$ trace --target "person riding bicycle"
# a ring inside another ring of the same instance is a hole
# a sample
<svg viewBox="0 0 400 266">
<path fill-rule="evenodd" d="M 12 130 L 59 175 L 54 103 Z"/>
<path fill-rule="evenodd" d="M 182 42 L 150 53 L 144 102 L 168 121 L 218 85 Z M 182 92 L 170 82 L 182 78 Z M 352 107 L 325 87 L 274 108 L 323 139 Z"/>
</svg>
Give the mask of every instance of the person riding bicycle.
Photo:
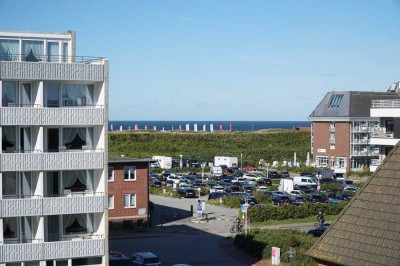
<svg viewBox="0 0 400 266">
<path fill-rule="evenodd" d="M 237 230 L 239 230 L 240 229 L 241 221 L 240 217 L 237 217 L 234 222 L 235 228 Z"/>
<path fill-rule="evenodd" d="M 324 215 L 322 211 L 320 211 L 317 216 L 317 220 L 318 220 L 320 226 L 324 225 L 325 219 L 324 220 Z"/>
</svg>

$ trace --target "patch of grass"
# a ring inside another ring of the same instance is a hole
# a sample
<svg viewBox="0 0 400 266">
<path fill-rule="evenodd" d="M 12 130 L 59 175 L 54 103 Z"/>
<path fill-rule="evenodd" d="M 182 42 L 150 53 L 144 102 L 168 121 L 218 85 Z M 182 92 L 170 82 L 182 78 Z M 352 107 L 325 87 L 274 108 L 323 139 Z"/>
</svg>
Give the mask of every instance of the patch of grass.
<svg viewBox="0 0 400 266">
<path fill-rule="evenodd" d="M 300 219 L 296 219 L 278 220 L 270 220 L 262 222 L 256 222 L 252 223 L 252 226 L 255 227 L 267 226 L 274 225 L 293 224 L 300 223 L 315 223 L 316 221 L 316 216 L 311 216 L 304 218 Z M 336 217 L 336 215 L 325 215 L 325 221 L 333 221 Z"/>
</svg>

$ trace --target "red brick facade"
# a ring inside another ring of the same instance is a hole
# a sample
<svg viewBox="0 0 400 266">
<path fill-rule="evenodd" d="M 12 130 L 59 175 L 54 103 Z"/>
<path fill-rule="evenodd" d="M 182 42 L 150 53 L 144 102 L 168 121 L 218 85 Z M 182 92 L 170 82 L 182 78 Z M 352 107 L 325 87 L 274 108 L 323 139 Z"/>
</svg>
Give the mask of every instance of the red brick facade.
<svg viewBox="0 0 400 266">
<path fill-rule="evenodd" d="M 334 131 L 330 130 L 331 122 L 314 122 L 313 129 L 313 158 L 315 162 L 317 156 L 326 156 L 329 158 L 328 167 L 332 167 L 331 159 L 335 159 L 338 157 L 347 157 L 347 165 L 346 167 L 349 172 L 351 166 L 350 163 L 350 141 L 351 137 L 350 134 L 351 126 L 349 122 L 334 122 Z M 331 134 L 334 134 L 334 147 L 332 150 L 331 143 Z"/>
<path fill-rule="evenodd" d="M 138 221 L 147 222 L 149 215 L 149 187 L 148 183 L 149 169 L 148 162 L 117 162 L 113 163 L 109 162 L 109 171 L 113 170 L 113 180 L 108 180 L 108 196 L 114 196 L 114 206 L 109 206 L 108 214 L 109 216 L 109 220 L 112 224 L 120 222 L 128 222 L 134 224 Z M 133 180 L 124 180 L 124 166 L 136 166 L 136 178 Z M 136 194 L 136 203 L 134 207 L 124 207 L 124 194 Z"/>
</svg>

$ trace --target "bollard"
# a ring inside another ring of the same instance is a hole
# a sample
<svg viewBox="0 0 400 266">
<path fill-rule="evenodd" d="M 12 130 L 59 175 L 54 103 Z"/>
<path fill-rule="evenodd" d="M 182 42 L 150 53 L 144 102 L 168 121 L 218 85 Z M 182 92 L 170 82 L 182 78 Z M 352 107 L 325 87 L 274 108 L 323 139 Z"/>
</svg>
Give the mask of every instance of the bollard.
<svg viewBox="0 0 400 266">
<path fill-rule="evenodd" d="M 190 212 L 192 216 L 193 214 L 193 205 L 190 206 Z"/>
<path fill-rule="evenodd" d="M 166 194 L 166 189 L 164 187 L 163 192 L 163 194 Z"/>
</svg>

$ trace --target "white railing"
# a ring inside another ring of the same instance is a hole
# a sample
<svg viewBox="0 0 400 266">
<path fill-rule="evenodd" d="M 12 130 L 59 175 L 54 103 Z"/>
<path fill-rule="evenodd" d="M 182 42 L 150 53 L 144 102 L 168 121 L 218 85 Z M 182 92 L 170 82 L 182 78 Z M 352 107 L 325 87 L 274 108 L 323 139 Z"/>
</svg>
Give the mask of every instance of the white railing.
<svg viewBox="0 0 400 266">
<path fill-rule="evenodd" d="M 100 150 L 76 150 L 63 152 L 43 153 L 0 153 L 0 171 L 41 171 L 58 170 L 81 169 L 102 169 L 104 166 L 104 151 L 99 149 Z"/>
<path fill-rule="evenodd" d="M 390 100 L 372 100 L 372 103 L 371 108 L 400 108 L 400 99 L 394 99 Z"/>
<path fill-rule="evenodd" d="M 41 216 L 81 213 L 99 213 L 104 211 L 104 194 L 99 192 L 95 193 L 91 192 L 90 194 L 81 194 L 81 196 L 68 195 L 61 197 L 44 197 L 11 199 L 3 198 L 0 202 L 0 218 L 7 217 L 39 216 Z"/>
<path fill-rule="evenodd" d="M 30 243 L 18 244 L 0 245 L 0 259 L 1 263 L 7 263 L 25 261 L 32 261 L 51 260 L 63 258 L 77 258 L 81 257 L 104 256 L 105 254 L 105 241 L 104 236 L 100 239 L 79 239 L 68 241 L 49 242 L 39 243 Z"/>
<path fill-rule="evenodd" d="M 392 138 L 394 137 L 393 132 L 392 132 L 376 131 L 375 132 L 371 132 L 371 137 L 380 138 Z"/>
</svg>

